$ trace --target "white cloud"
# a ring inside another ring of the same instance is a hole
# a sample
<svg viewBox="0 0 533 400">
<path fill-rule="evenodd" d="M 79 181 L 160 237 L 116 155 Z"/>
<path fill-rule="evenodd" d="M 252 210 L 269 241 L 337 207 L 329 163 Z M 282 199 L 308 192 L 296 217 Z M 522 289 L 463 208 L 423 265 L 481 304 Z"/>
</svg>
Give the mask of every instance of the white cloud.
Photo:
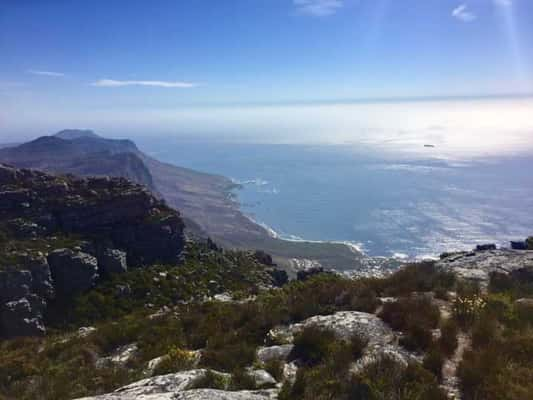
<svg viewBox="0 0 533 400">
<path fill-rule="evenodd" d="M 65 75 L 64 73 L 48 71 L 40 70 L 29 70 L 26 72 L 35 75 L 37 75 L 53 77 L 64 77 Z"/>
<path fill-rule="evenodd" d="M 119 80 L 105 79 L 101 79 L 97 81 L 90 84 L 93 86 L 104 87 L 113 87 L 136 86 L 150 86 L 154 87 L 175 88 L 190 88 L 198 86 L 197 84 L 189 82 L 162 81 L 158 81 L 148 80 L 144 81 L 132 80 Z"/>
<path fill-rule="evenodd" d="M 455 18 L 461 21 L 466 22 L 471 22 L 478 18 L 477 17 L 473 12 L 471 12 L 466 4 L 461 4 L 453 10 L 451 15 Z"/>
<path fill-rule="evenodd" d="M 293 3 L 296 8 L 297 12 L 303 14 L 318 17 L 322 17 L 332 15 L 336 13 L 344 4 L 344 0 L 293 0 Z"/>
<path fill-rule="evenodd" d="M 512 6 L 513 4 L 512 0 L 493 0 L 493 3 L 498 6 L 509 7 L 507 6 Z"/>
</svg>

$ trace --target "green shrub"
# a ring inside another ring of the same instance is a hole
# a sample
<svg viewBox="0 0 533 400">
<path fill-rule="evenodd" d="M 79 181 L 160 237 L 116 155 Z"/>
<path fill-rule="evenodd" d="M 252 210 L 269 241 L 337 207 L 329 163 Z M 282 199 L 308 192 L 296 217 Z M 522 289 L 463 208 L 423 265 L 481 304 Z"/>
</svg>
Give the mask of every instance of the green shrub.
<svg viewBox="0 0 533 400">
<path fill-rule="evenodd" d="M 432 344 L 432 331 L 422 326 L 411 325 L 408 329 L 406 334 L 400 338 L 399 343 L 403 346 L 408 350 L 413 351 L 423 351 L 429 348 Z"/>
<path fill-rule="evenodd" d="M 423 362 L 423 367 L 434 374 L 439 381 L 442 379 L 442 369 L 444 362 L 444 356 L 441 351 L 437 348 L 433 348 L 425 355 Z"/>
<path fill-rule="evenodd" d="M 405 296 L 415 292 L 428 292 L 439 288 L 439 290 L 451 290 L 455 284 L 456 279 L 454 274 L 440 270 L 436 267 L 434 262 L 423 262 L 415 264 L 407 265 L 389 277 L 378 283 L 385 296 Z"/>
<path fill-rule="evenodd" d="M 437 306 L 433 304 L 429 298 L 425 296 L 416 296 L 401 298 L 395 302 L 385 303 L 379 317 L 389 324 L 394 330 L 407 330 L 411 327 L 415 326 L 429 329 L 436 328 L 440 319 L 440 312 Z"/>
<path fill-rule="evenodd" d="M 254 390 L 258 388 L 255 380 L 246 370 L 242 369 L 236 369 L 232 374 L 229 389 L 232 390 Z"/>
<path fill-rule="evenodd" d="M 308 365 L 315 365 L 325 360 L 325 359 L 330 353 L 332 344 L 335 342 L 335 335 L 332 331 L 314 326 L 310 326 L 305 328 L 298 334 L 294 337 L 294 347 L 291 353 L 291 358 L 301 360 Z"/>
<path fill-rule="evenodd" d="M 462 296 L 458 296 L 453 303 L 453 313 L 455 319 L 463 329 L 468 329 L 480 316 L 486 304 L 485 300 L 479 294 L 471 293 L 466 293 Z"/>
<path fill-rule="evenodd" d="M 195 357 L 193 353 L 187 350 L 182 349 L 176 346 L 172 346 L 169 350 L 166 355 L 156 367 L 154 370 L 153 375 L 160 375 L 191 369 L 193 368 L 195 361 Z"/>
<path fill-rule="evenodd" d="M 477 320 L 473 325 L 471 334 L 472 338 L 472 344 L 475 349 L 490 346 L 496 339 L 498 335 L 498 322 L 493 318 L 487 315 L 485 315 Z"/>
<path fill-rule="evenodd" d="M 453 319 L 449 319 L 443 324 L 441 328 L 441 335 L 439 339 L 439 345 L 440 349 L 445 355 L 449 357 L 453 355 L 458 345 L 458 335 L 459 331 L 457 323 Z"/>
</svg>

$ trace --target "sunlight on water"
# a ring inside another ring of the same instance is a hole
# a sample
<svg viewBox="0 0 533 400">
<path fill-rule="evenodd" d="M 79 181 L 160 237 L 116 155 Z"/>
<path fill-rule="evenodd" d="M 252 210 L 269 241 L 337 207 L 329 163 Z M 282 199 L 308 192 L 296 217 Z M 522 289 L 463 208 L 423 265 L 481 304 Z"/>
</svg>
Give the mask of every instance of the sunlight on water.
<svg viewBox="0 0 533 400">
<path fill-rule="evenodd" d="M 183 137 L 184 131 L 196 139 L 215 137 L 219 140 L 238 142 L 285 143 L 308 144 L 312 143 L 355 144 L 393 152 L 418 152 L 429 153 L 436 157 L 456 158 L 480 155 L 490 155 L 529 151 L 533 149 L 533 98 L 523 99 L 423 101 L 414 102 L 330 104 L 215 108 L 198 110 L 162 111 L 151 113 L 150 117 L 158 117 L 158 123 L 165 124 L 176 136 Z M 147 122 L 141 114 L 133 117 L 135 122 L 142 125 Z"/>
</svg>

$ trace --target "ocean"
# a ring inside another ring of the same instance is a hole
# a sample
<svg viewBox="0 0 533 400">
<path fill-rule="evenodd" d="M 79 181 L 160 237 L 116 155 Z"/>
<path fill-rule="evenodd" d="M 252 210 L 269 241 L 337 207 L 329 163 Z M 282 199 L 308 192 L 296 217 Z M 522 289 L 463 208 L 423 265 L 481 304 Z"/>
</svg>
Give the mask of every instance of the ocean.
<svg viewBox="0 0 533 400">
<path fill-rule="evenodd" d="M 479 122 L 479 132 L 470 128 L 462 147 L 456 118 L 448 128 L 444 124 L 445 120 L 427 120 L 424 129 L 402 130 L 401 124 L 390 131 L 387 137 L 387 127 L 381 127 L 380 134 L 367 128 L 365 136 L 354 134 L 352 140 L 322 141 L 297 139 L 301 143 L 254 143 L 250 139 L 229 141 L 186 137 L 153 138 L 138 140 L 140 147 L 160 160 L 202 171 L 224 175 L 241 184 L 243 189 L 236 191 L 244 213 L 272 230 L 273 234 L 288 240 L 345 241 L 356 245 L 370 256 L 384 256 L 410 259 L 436 256 L 444 251 L 468 249 L 482 243 L 505 245 L 511 240 L 519 240 L 533 234 L 533 156 L 529 146 L 533 144 L 533 131 L 526 127 L 504 129 Z M 483 114 L 478 111 L 471 115 L 480 118 Z M 327 133 L 327 123 L 320 127 Z M 378 137 L 378 142 L 369 140 Z"/>
</svg>

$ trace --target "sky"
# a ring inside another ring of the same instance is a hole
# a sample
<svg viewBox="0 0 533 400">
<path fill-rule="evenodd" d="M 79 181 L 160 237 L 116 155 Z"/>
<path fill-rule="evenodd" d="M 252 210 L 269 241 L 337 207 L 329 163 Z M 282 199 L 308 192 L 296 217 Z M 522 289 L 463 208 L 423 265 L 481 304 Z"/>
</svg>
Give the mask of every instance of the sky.
<svg viewBox="0 0 533 400">
<path fill-rule="evenodd" d="M 345 102 L 351 100 L 432 97 L 533 94 L 533 2 L 529 0 L 140 0 L 0 0 L 0 142 L 46 133 L 66 127 L 95 127 L 115 132 L 121 129 L 148 129 L 160 132 L 176 129 L 192 129 L 192 124 L 180 126 L 180 114 L 199 121 L 211 130 L 219 123 L 212 110 L 219 114 L 230 108 L 232 116 L 249 107 Z M 240 118 L 231 116 L 224 121 L 227 126 Z"/>
</svg>

